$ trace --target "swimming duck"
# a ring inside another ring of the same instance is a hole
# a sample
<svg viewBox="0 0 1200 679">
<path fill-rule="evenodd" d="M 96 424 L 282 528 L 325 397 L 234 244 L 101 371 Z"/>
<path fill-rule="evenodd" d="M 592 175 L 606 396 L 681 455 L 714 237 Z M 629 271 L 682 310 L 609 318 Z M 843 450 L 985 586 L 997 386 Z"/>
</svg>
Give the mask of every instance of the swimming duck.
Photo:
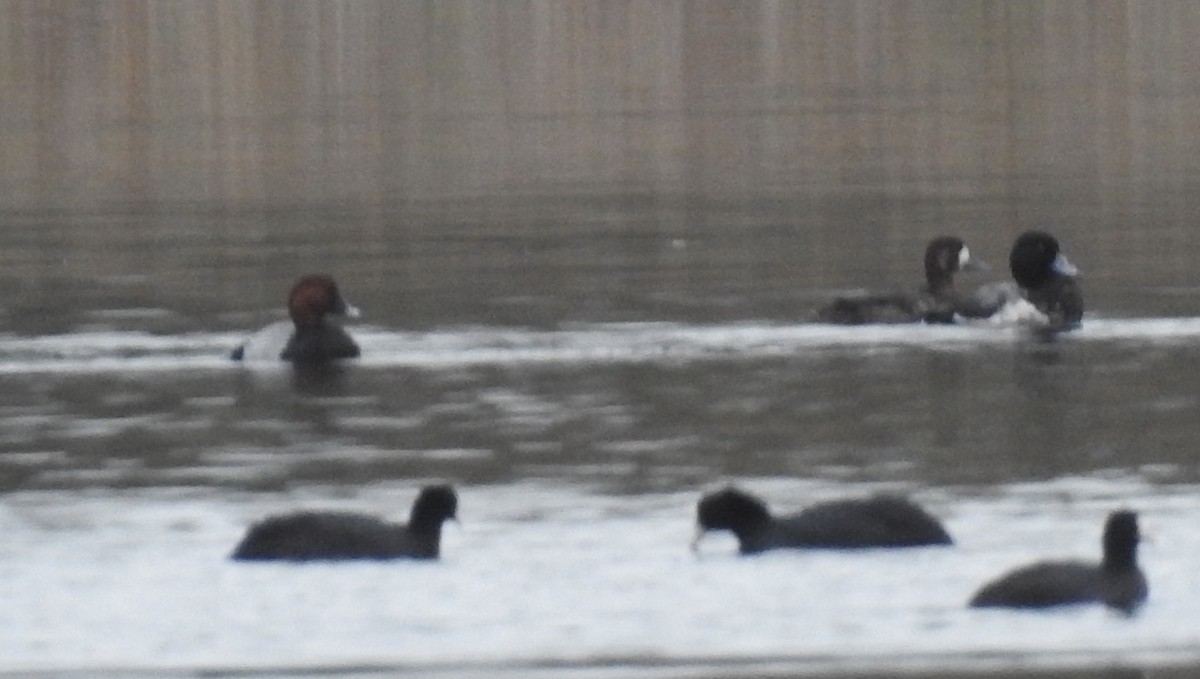
<svg viewBox="0 0 1200 679">
<path fill-rule="evenodd" d="M 924 257 L 926 284 L 914 293 L 896 293 L 868 294 L 838 298 L 818 311 L 817 317 L 820 322 L 839 324 L 910 323 L 914 322 L 953 323 L 959 302 L 954 283 L 955 272 L 985 269 L 986 265 L 971 256 L 970 251 L 961 239 L 944 235 L 928 242 Z"/>
<path fill-rule="evenodd" d="M 962 303 L 957 312 L 965 318 L 986 319 L 994 323 L 1019 324 L 1052 331 L 1076 329 L 1080 326 L 1084 305 L 1077 279 L 1078 269 L 1062 254 L 1058 240 L 1047 233 L 1039 231 L 1027 231 L 1016 239 L 1010 252 L 1009 263 L 1013 281 L 983 285 Z"/>
<path fill-rule="evenodd" d="M 741 554 L 747 555 L 778 548 L 842 548 L 903 547 L 952 544 L 951 538 L 936 518 L 908 499 L 887 495 L 824 502 L 811 506 L 797 514 L 774 518 L 763 501 L 737 488 L 729 487 L 702 497 L 697 507 L 698 531 L 693 549 L 705 531 L 731 530 L 738 540 Z"/>
<path fill-rule="evenodd" d="M 1070 604 L 1101 603 L 1128 614 L 1134 612 L 1148 597 L 1147 581 L 1137 562 L 1137 548 L 1139 537 L 1136 513 L 1124 510 L 1111 513 L 1106 522 L 1103 535 L 1103 558 L 1098 564 L 1081 561 L 1042 561 L 1016 569 L 983 586 L 969 602 L 971 607 L 1000 607 L 1034 609 Z"/>
<path fill-rule="evenodd" d="M 332 277 L 326 274 L 308 274 L 297 280 L 289 293 L 287 308 L 292 321 L 272 324 L 257 333 L 231 353 L 232 360 L 284 360 L 299 364 L 323 363 L 337 359 L 355 358 L 360 355 L 359 347 L 341 326 L 328 320 L 327 315 L 358 316 L 358 310 L 346 303 Z"/>
<path fill-rule="evenodd" d="M 375 517 L 351 512 L 305 511 L 270 517 L 252 526 L 237 546 L 231 558 L 238 560 L 280 560 L 297 561 L 375 559 L 435 559 L 439 557 L 441 528 L 444 520 L 456 518 L 458 497 L 450 485 L 432 485 L 422 489 L 413 505 L 408 525 L 390 523 Z"/>
<path fill-rule="evenodd" d="M 1076 279 L 1078 272 L 1061 251 L 1058 240 L 1045 232 L 1029 231 L 1018 237 L 1010 253 L 1010 268 L 1013 278 L 1022 290 L 1027 300 L 1048 317 L 1050 327 L 1064 329 L 1080 326 L 1084 306 L 1081 292 Z"/>
</svg>

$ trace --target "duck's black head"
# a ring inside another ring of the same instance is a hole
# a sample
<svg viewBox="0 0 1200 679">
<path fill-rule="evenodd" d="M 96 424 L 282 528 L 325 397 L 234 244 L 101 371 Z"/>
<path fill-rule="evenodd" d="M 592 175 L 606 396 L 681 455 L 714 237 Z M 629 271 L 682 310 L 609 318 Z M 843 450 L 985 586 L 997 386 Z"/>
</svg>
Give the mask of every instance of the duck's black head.
<svg viewBox="0 0 1200 679">
<path fill-rule="evenodd" d="M 926 280 L 931 290 L 951 285 L 955 272 L 987 269 L 986 264 L 972 257 L 968 248 L 960 238 L 949 236 L 940 236 L 930 241 L 925 251 L 924 264 Z"/>
<path fill-rule="evenodd" d="M 1036 289 L 1057 278 L 1064 277 L 1074 277 L 1078 271 L 1061 252 L 1057 239 L 1047 233 L 1038 231 L 1029 231 L 1020 235 L 1015 242 L 1010 253 L 1009 263 L 1012 276 L 1019 286 L 1027 290 Z"/>
</svg>

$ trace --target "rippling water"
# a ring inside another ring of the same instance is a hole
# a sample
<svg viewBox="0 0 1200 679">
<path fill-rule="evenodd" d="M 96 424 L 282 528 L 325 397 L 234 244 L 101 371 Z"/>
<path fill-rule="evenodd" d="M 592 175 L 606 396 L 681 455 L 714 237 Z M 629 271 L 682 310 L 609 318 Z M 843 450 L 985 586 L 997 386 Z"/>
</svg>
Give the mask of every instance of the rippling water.
<svg viewBox="0 0 1200 679">
<path fill-rule="evenodd" d="M 0 516 L 9 544 L 0 566 L 5 669 L 243 668 L 286 673 L 306 668 L 391 667 L 431 671 L 531 667 L 539 664 L 652 666 L 748 662 L 777 664 L 801 670 L 983 666 L 1005 661 L 1033 665 L 1158 662 L 1191 656 L 1195 647 L 1196 551 L 1188 539 L 1199 504 L 1194 488 L 1163 488 L 1131 476 L 1067 478 L 1046 486 L 916 489 L 916 497 L 945 519 L 959 545 L 906 551 L 781 553 L 738 559 L 731 542 L 711 537 L 696 557 L 687 550 L 693 492 L 610 494 L 585 484 L 543 481 L 500 485 L 469 484 L 462 489 L 462 524 L 447 531 L 444 560 L 437 564 L 245 565 L 225 560 L 244 525 L 265 513 L 302 506 L 400 512 L 414 494 L 408 484 L 382 481 L 351 492 L 333 487 L 308 487 L 271 496 L 210 490 L 16 494 L 7 498 Z M 1155 540 L 1143 553 L 1154 595 L 1142 614 L 1131 621 L 1093 608 L 1039 615 L 967 610 L 963 604 L 978 583 L 1035 552 L 1089 556 L 1098 550 L 1099 522 L 1113 505 L 1137 506 Z M 745 478 L 744 483 L 779 505 L 907 485 Z"/>
<path fill-rule="evenodd" d="M 280 675 L 399 672 L 435 675 L 772 676 L 1034 669 L 1156 668 L 1196 664 L 1200 631 L 1197 465 L 1200 329 L 1193 289 L 1139 268 L 1125 279 L 1115 262 L 1074 258 L 1096 275 L 1084 328 L 1050 343 L 1004 327 L 832 327 L 805 322 L 808 307 L 842 288 L 841 279 L 764 265 L 780 242 L 763 230 L 752 243 L 610 235 L 574 249 L 570 234 L 471 251 L 471 239 L 418 240 L 371 261 L 372 240 L 275 254 L 257 275 L 246 241 L 194 241 L 163 255 L 136 239 L 92 260 L 72 251 L 57 265 L 54 230 L 9 232 L 0 370 L 0 531 L 0 675 L 246 672 Z M 709 536 L 695 555 L 688 548 L 699 494 L 733 481 L 761 495 L 780 511 L 883 489 L 908 493 L 945 521 L 957 546 L 904 551 L 777 553 L 739 559 L 729 536 Z M 269 513 L 301 507 L 352 509 L 403 519 L 419 485 L 435 478 L 459 487 L 461 525 L 448 526 L 442 563 L 300 565 L 234 564 L 226 558 L 246 526 Z M 1037 615 L 965 609 L 975 586 L 1011 566 L 1042 556 L 1097 557 L 1103 517 L 1116 506 L 1136 509 L 1151 540 L 1142 551 L 1152 590 L 1146 609 L 1131 620 L 1088 608 Z M 351 328 L 365 356 L 337 370 L 298 373 L 283 365 L 234 364 L 225 357 L 249 330 L 279 317 L 273 309 L 291 274 L 326 263 L 367 315 Z M 916 246 L 887 253 L 907 272 Z M 402 295 L 379 282 L 403 277 Z"/>
<path fill-rule="evenodd" d="M 80 333 L 9 340 L 0 359 L 6 382 L 0 518 L 9 545 L 0 558 L 0 642 L 6 671 L 184 669 L 351 672 L 362 667 L 432 672 L 523 671 L 549 662 L 577 672 L 625 667 L 631 672 L 811 672 L 934 667 L 1162 663 L 1194 658 L 1199 554 L 1189 537 L 1200 506 L 1192 448 L 1197 378 L 1177 368 L 1194 360 L 1197 319 L 1095 320 L 1082 331 L 1050 344 L 999 328 L 853 328 L 745 323 L 728 325 L 626 324 L 585 326 L 559 331 L 475 328 L 413 333 L 358 327 L 366 359 L 335 373 L 302 377 L 281 366 L 240 366 L 224 359 L 237 334 Z M 753 489 L 779 509 L 882 489 L 909 493 L 945 520 L 958 546 L 894 552 L 774 554 L 737 559 L 731 538 L 709 537 L 697 557 L 687 549 L 698 494 L 729 480 Z M 447 478 L 460 485 L 462 525 L 449 527 L 441 564 L 244 565 L 225 560 L 246 525 L 267 514 L 304 506 L 353 509 L 403 518 L 421 481 Z M 1103 516 L 1118 505 L 1136 508 L 1153 540 L 1143 551 L 1153 595 L 1143 614 L 1130 621 L 1098 610 L 1071 610 L 1038 616 L 963 608 L 977 583 L 1037 555 L 1096 556 Z"/>
</svg>

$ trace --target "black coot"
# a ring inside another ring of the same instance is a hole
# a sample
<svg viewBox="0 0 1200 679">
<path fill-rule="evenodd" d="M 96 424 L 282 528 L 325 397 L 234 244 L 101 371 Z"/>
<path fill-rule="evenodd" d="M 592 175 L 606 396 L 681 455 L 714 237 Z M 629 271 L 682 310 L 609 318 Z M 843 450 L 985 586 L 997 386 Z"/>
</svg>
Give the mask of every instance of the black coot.
<svg viewBox="0 0 1200 679">
<path fill-rule="evenodd" d="M 444 521 L 456 517 L 457 497 L 454 490 L 447 484 L 424 487 L 415 502 L 407 525 L 390 523 L 375 517 L 346 512 L 305 511 L 267 518 L 251 527 L 231 556 L 237 560 L 287 560 L 291 561 L 407 558 L 420 559 L 435 559 L 439 557 L 441 528 Z"/>
<path fill-rule="evenodd" d="M 791 516 L 773 517 L 761 500 L 741 490 L 731 487 L 702 497 L 697 508 L 699 531 L 731 530 L 737 538 L 743 555 L 779 548 L 838 548 L 905 547 L 952 544 L 952 540 L 938 520 L 919 506 L 904 498 L 886 495 L 819 503 Z"/>
<path fill-rule="evenodd" d="M 1103 557 L 1099 564 L 1080 561 L 1042 561 L 1017 569 L 982 587 L 969 602 L 972 607 L 1044 608 L 1066 604 L 1101 603 L 1131 614 L 1148 596 L 1147 582 L 1137 563 L 1137 548 L 1139 536 L 1136 514 L 1129 511 L 1115 511 L 1108 517 L 1103 534 Z"/>
</svg>

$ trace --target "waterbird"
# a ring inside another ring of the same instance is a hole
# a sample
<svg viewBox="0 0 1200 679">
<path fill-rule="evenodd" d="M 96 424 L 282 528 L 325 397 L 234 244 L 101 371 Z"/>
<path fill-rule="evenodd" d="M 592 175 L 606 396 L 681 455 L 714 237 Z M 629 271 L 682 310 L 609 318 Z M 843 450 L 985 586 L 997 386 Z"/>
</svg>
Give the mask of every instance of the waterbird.
<svg viewBox="0 0 1200 679">
<path fill-rule="evenodd" d="M 355 358 L 360 355 L 360 348 L 343 328 L 326 317 L 333 315 L 353 318 L 359 315 L 358 309 L 348 304 L 342 296 L 332 276 L 320 273 L 301 276 L 294 284 L 289 294 L 287 305 L 291 323 L 284 322 L 273 324 L 256 333 L 231 353 L 232 360 L 255 359 L 283 360 L 298 364 L 318 364 L 340 359 Z"/>
<path fill-rule="evenodd" d="M 953 323 L 960 301 L 954 283 L 954 275 L 959 271 L 985 270 L 988 265 L 972 256 L 969 249 L 960 238 L 949 236 L 941 236 L 931 240 L 927 245 L 924 257 L 926 284 L 914 292 L 870 293 L 840 297 L 818 310 L 817 317 L 820 322 L 846 325 L 925 322 L 930 323 Z"/>
<path fill-rule="evenodd" d="M 965 318 L 986 319 L 995 323 L 1024 325 L 1053 332 L 1080 328 L 1084 307 L 1082 293 L 1077 279 L 1078 269 L 1067 259 L 1055 237 L 1043 231 L 1027 231 L 1018 236 L 1009 252 L 1009 264 L 1012 280 L 982 286 L 965 299 L 958 312 Z"/>
<path fill-rule="evenodd" d="M 1041 561 L 1015 569 L 981 587 L 970 600 L 969 606 L 979 608 L 1000 607 L 1026 609 L 1038 609 L 1070 604 L 1101 603 L 1127 614 L 1135 612 L 1148 596 L 1147 581 L 1137 562 L 1137 546 L 1140 538 L 1136 514 L 1128 509 L 1111 512 L 1106 521 L 1102 539 L 1103 555 L 1099 563 L 1076 560 Z"/>
<path fill-rule="evenodd" d="M 865 498 L 828 501 L 811 506 L 796 514 L 774 518 L 762 500 L 740 489 L 730 486 L 702 497 L 697 506 L 697 534 L 692 546 L 694 550 L 705 531 L 731 530 L 738 540 L 741 554 L 753 554 L 776 548 L 826 548 L 843 549 L 885 547 L 908 547 L 952 544 L 951 538 L 939 521 L 925 510 L 908 499 L 891 495 L 877 495 Z"/>
<path fill-rule="evenodd" d="M 231 559 L 245 561 L 272 560 L 300 561 L 374 559 L 439 559 L 441 530 L 444 521 L 456 518 L 458 499 L 452 486 L 441 484 L 422 487 L 415 501 L 407 524 L 391 523 L 376 517 L 350 512 L 322 511 L 303 511 L 269 517 L 253 525 L 234 550 Z"/>
<path fill-rule="evenodd" d="M 1069 329 L 1080 325 L 1084 307 L 1082 296 L 1077 280 L 1078 270 L 1064 255 L 1056 238 L 1044 232 L 1028 230 L 1017 238 L 1010 253 L 1010 269 L 1013 277 L 1031 304 L 1048 317 L 1050 328 Z"/>
</svg>

